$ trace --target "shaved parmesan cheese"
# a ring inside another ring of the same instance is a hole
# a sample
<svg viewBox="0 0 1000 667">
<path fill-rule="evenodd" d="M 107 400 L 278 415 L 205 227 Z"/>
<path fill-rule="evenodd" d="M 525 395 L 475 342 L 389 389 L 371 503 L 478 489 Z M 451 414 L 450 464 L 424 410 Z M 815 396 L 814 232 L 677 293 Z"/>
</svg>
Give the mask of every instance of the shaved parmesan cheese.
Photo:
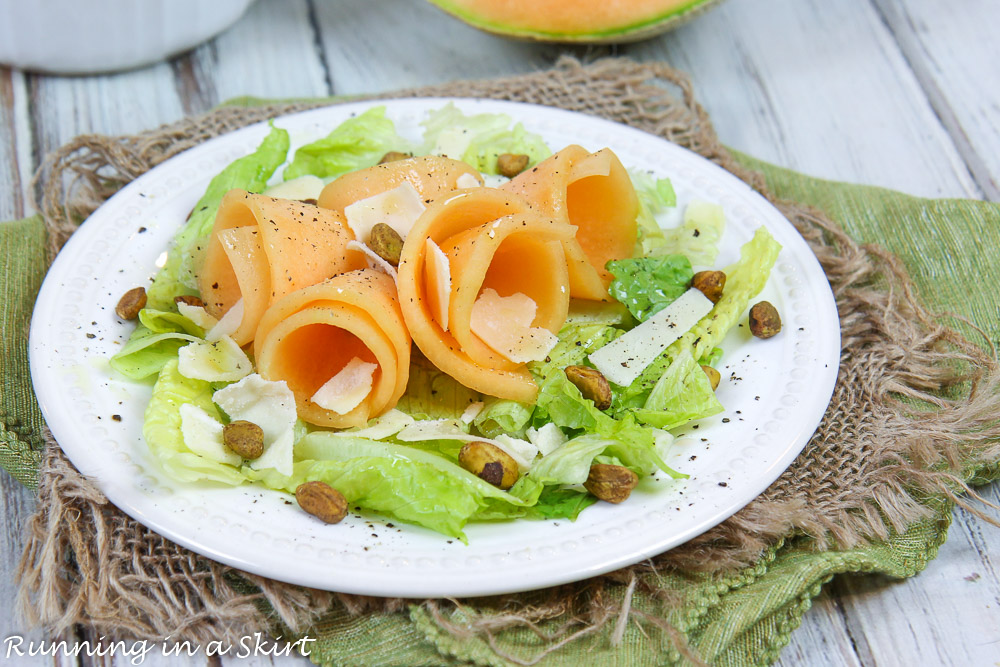
<svg viewBox="0 0 1000 667">
<path fill-rule="evenodd" d="M 215 392 L 213 399 L 233 420 L 247 420 L 260 426 L 264 435 L 264 454 L 249 464 L 256 469 L 273 468 L 287 476 L 292 474 L 293 461 L 292 452 L 296 414 L 294 395 L 284 381 L 267 381 L 258 374 L 252 374 L 233 384 Z"/>
<path fill-rule="evenodd" d="M 352 437 L 362 437 L 374 440 L 381 440 L 394 435 L 404 428 L 415 422 L 414 418 L 408 414 L 397 409 L 392 409 L 377 419 L 370 425 L 362 429 L 332 432 L 331 434 Z"/>
<path fill-rule="evenodd" d="M 560 447 L 568 441 L 568 438 L 555 423 L 548 422 L 539 428 L 529 427 L 526 432 L 528 440 L 537 447 L 542 456 L 546 456 Z"/>
<path fill-rule="evenodd" d="M 291 476 L 293 469 L 294 428 L 290 427 L 269 442 L 265 439 L 265 450 L 259 458 L 250 462 L 251 467 L 258 470 L 272 468 L 287 476 Z"/>
<path fill-rule="evenodd" d="M 373 376 L 378 364 L 366 362 L 359 358 L 355 357 L 317 390 L 310 400 L 322 408 L 341 414 L 346 414 L 358 406 L 370 394 L 373 384 Z"/>
<path fill-rule="evenodd" d="M 218 340 L 224 336 L 231 336 L 239 327 L 243 319 L 244 311 L 243 299 L 240 299 L 219 319 L 216 325 L 206 332 L 205 339 L 210 342 Z"/>
<path fill-rule="evenodd" d="M 441 131 L 433 148 L 431 154 L 447 157 L 461 161 L 463 155 L 470 145 L 472 136 L 466 128 L 458 127 L 453 127 Z"/>
<path fill-rule="evenodd" d="M 511 179 L 498 174 L 482 174 L 485 186 L 490 187 L 497 188 Z"/>
<path fill-rule="evenodd" d="M 426 208 L 424 203 L 416 189 L 407 181 L 395 188 L 350 204 L 344 210 L 347 223 L 359 242 L 369 243 L 372 227 L 379 223 L 385 223 L 394 229 L 404 240 L 417 219 Z"/>
<path fill-rule="evenodd" d="M 242 458 L 224 445 L 223 436 L 223 424 L 214 418 L 201 408 L 193 404 L 187 403 L 181 403 L 179 410 L 181 421 L 181 431 L 183 440 L 186 447 L 196 454 L 215 461 L 235 466 L 241 466 Z"/>
<path fill-rule="evenodd" d="M 448 330 L 448 317 L 450 305 L 451 285 L 450 263 L 448 257 L 429 236 L 426 240 L 425 267 L 425 289 L 431 314 L 444 331 Z"/>
<path fill-rule="evenodd" d="M 464 411 L 460 418 L 461 421 L 466 424 L 471 424 L 484 408 L 484 403 L 480 401 L 481 402 L 475 402 L 469 405 Z"/>
<path fill-rule="evenodd" d="M 317 200 L 325 185 L 322 179 L 314 175 L 305 175 L 271 186 L 264 190 L 263 194 L 270 197 L 297 200 Z"/>
<path fill-rule="evenodd" d="M 231 337 L 224 336 L 213 342 L 194 341 L 178 350 L 178 372 L 185 377 L 212 382 L 235 382 L 252 373 L 253 367 L 247 355 Z"/>
<path fill-rule="evenodd" d="M 204 307 L 191 305 L 182 301 L 177 303 L 178 312 L 185 317 L 186 317 L 199 327 L 206 331 L 210 331 L 219 321 L 207 312 Z"/>
<path fill-rule="evenodd" d="M 470 319 L 470 327 L 473 333 L 492 349 L 515 363 L 522 363 L 544 359 L 558 341 L 557 336 L 543 327 L 531 327 L 537 308 L 535 302 L 525 294 L 517 293 L 507 297 L 501 297 L 494 289 L 486 288 L 479 296 L 473 306 Z"/>
<path fill-rule="evenodd" d="M 668 306 L 625 334 L 590 354 L 588 358 L 609 381 L 621 386 L 628 386 L 671 344 L 692 328 L 698 321 L 712 310 L 713 304 L 700 290 L 692 288 Z"/>
<path fill-rule="evenodd" d="M 497 435 L 491 442 L 502 449 L 516 461 L 522 473 L 527 472 L 531 467 L 539 451 L 537 447 L 529 441 L 513 437 L 506 434 Z"/>
<path fill-rule="evenodd" d="M 480 187 L 480 182 L 472 173 L 462 173 L 456 180 L 456 186 L 459 188 L 467 188 Z"/>
<path fill-rule="evenodd" d="M 388 274 L 396 283 L 397 279 L 397 272 L 396 268 L 369 248 L 368 246 L 356 240 L 351 240 L 346 244 L 347 248 L 357 250 L 365 254 L 370 268 L 377 268 Z"/>
</svg>

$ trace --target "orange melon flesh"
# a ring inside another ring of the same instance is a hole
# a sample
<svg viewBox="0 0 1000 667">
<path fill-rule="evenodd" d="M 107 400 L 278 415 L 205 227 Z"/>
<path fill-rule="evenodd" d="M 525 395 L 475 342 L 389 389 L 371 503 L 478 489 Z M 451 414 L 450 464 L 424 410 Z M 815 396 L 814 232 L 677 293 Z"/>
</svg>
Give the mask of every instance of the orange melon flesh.
<svg viewBox="0 0 1000 667">
<path fill-rule="evenodd" d="M 533 324 L 557 332 L 565 319 L 568 307 L 569 288 L 563 244 L 575 231 L 567 225 L 556 223 L 533 214 L 519 197 L 491 188 L 473 188 L 458 191 L 431 204 L 416 222 L 404 244 L 397 282 L 402 313 L 413 340 L 423 353 L 436 367 L 466 386 L 489 395 L 532 403 L 537 396 L 538 388 L 525 366 L 505 359 L 472 334 L 470 324 L 472 306 L 482 289 L 491 288 L 506 296 L 519 291 L 530 296 L 538 306 Z M 426 257 L 427 238 L 431 238 L 448 256 L 451 278 L 449 328 L 446 332 L 433 315 L 427 290 Z"/>
<path fill-rule="evenodd" d="M 607 42 L 636 40 L 657 34 L 695 7 L 705 4 L 709 0 L 533 0 L 529 3 L 522 0 L 431 0 L 434 4 L 481 29 L 516 37 L 562 41 Z"/>
<path fill-rule="evenodd" d="M 244 317 L 232 338 L 242 346 L 251 341 L 265 309 L 286 294 L 320 282 L 335 275 L 366 266 L 363 254 L 346 248 L 353 235 L 336 212 L 293 200 L 278 199 L 235 189 L 227 193 L 220 205 L 198 277 L 201 294 L 209 314 L 219 318 L 240 299 L 244 300 Z"/>
<path fill-rule="evenodd" d="M 285 380 L 295 396 L 298 414 L 303 420 L 316 425 L 340 428 L 365 425 L 370 418 L 377 417 L 393 408 L 405 391 L 408 379 L 410 358 L 410 338 L 404 323 L 393 280 L 385 274 L 370 268 L 342 274 L 318 284 L 288 294 L 269 307 L 260 322 L 254 338 L 254 350 L 258 372 L 267 380 Z M 317 390 L 355 358 L 376 364 L 371 392 L 357 407 L 343 415 L 323 408 L 310 401 Z"/>
<path fill-rule="evenodd" d="M 440 156 L 423 156 L 394 161 L 345 174 L 326 185 L 317 201 L 320 207 L 331 209 L 342 215 L 346 207 L 360 200 L 386 192 L 408 182 L 421 196 L 425 203 L 458 189 L 457 180 L 464 174 L 471 174 L 482 184 L 482 177 L 475 169 L 463 162 Z"/>
<path fill-rule="evenodd" d="M 564 244 L 569 268 L 572 297 L 604 301 L 609 300 L 607 289 L 612 277 L 604 268 L 608 260 L 632 257 L 637 237 L 638 200 L 627 171 L 613 152 L 606 148 L 592 154 L 577 145 L 570 145 L 503 185 L 501 189 L 519 194 L 540 214 L 577 227 L 576 237 Z"/>
</svg>

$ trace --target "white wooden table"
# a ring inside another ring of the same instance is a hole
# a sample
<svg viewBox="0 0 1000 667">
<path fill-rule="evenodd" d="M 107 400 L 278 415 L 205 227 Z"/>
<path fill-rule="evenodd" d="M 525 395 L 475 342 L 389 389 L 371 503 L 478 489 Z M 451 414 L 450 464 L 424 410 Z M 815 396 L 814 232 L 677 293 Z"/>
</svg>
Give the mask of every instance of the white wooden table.
<svg viewBox="0 0 1000 667">
<path fill-rule="evenodd" d="M 1000 4 L 993 0 L 836 0 L 730 0 L 697 20 L 665 36 L 632 46 L 568 49 L 583 58 L 609 54 L 663 60 L 692 74 L 698 95 L 727 144 L 761 158 L 820 177 L 885 186 L 921 196 L 1000 199 Z M 260 0 L 242 21 L 217 39 L 174 61 L 123 74 L 83 78 L 43 76 L 0 68 L 0 221 L 28 214 L 26 186 L 42 155 L 86 131 L 117 134 L 142 130 L 205 110 L 232 96 L 295 97 L 379 91 L 462 78 L 517 73 L 548 67 L 564 49 L 511 42 L 477 32 L 416 0 Z M 904 583 L 864 576 L 840 577 L 827 587 L 782 655 L 783 665 L 1000 665 L 1000 531 L 960 510 L 946 545 L 924 573 Z M 0 472 L 0 638 L 24 632 L 11 615 L 16 588 L 12 575 L 23 543 L 19 532 L 33 506 L 32 494 Z M 993 485 L 984 492 L 993 503 L 1000 503 L 1000 487 Z M 30 664 L 51 662 L 49 658 L 21 659 Z M 153 653 L 144 664 L 164 662 Z"/>
</svg>

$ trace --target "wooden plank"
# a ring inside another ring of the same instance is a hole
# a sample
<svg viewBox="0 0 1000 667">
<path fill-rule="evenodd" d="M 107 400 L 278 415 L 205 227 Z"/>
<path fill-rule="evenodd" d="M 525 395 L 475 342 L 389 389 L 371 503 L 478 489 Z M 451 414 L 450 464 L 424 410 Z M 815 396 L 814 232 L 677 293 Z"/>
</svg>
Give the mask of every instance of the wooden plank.
<svg viewBox="0 0 1000 667">
<path fill-rule="evenodd" d="M 228 31 L 173 64 L 178 89 L 186 113 L 201 113 L 222 102 L 238 96 L 255 96 L 269 98 L 311 97 L 330 95 L 330 89 L 316 34 L 310 22 L 310 7 L 307 0 L 288 0 L 284 2 L 258 2 L 251 6 L 246 15 Z"/>
<path fill-rule="evenodd" d="M 968 0 L 958 3 L 943 3 L 932 0 L 873 0 L 896 40 L 941 121 L 955 143 L 978 185 L 989 199 L 1000 202 L 1000 125 L 997 121 L 997 111 L 1000 105 L 1000 43 L 996 38 L 997 24 L 995 0 Z"/>
<path fill-rule="evenodd" d="M 626 55 L 664 60 L 692 74 L 698 98 L 708 110 L 724 142 L 768 161 L 825 178 L 880 185 L 923 196 L 977 197 L 981 194 L 879 15 L 866 3 L 827 2 L 823 0 L 773 0 L 764 8 L 754 0 L 729 0 L 695 21 L 662 38 L 622 50 Z"/>
<path fill-rule="evenodd" d="M 345 0 L 330 2 L 312 0 L 317 24 L 335 94 L 352 94 L 381 91 L 438 83 L 451 80 L 521 73 L 549 66 L 563 49 L 559 47 L 508 40 L 481 32 L 445 14 L 428 3 L 408 0 Z"/>
<path fill-rule="evenodd" d="M 4 471 L 0 471 L 0 535 L 0 657 L 6 657 L 8 649 L 13 650 L 13 645 L 2 643 L 8 638 L 17 636 L 23 639 L 25 649 L 31 641 L 37 642 L 43 638 L 43 633 L 37 630 L 29 630 L 16 615 L 16 599 L 19 586 L 15 575 L 18 561 L 24 545 L 22 530 L 35 506 L 34 494 L 23 486 Z M 44 656 L 18 656 L 14 653 L 17 665 L 52 665 L 52 660 Z"/>
<path fill-rule="evenodd" d="M 174 86 L 174 79 L 170 65 L 161 63 L 143 69 L 117 74 L 86 77 L 62 77 L 35 75 L 28 75 L 29 106 L 31 115 L 34 156 L 36 160 L 80 134 L 97 133 L 116 135 L 142 131 L 180 118 L 184 112 Z"/>
<path fill-rule="evenodd" d="M 30 142 L 18 142 L 18 127 L 26 123 L 27 110 L 24 77 L 22 73 L 6 68 L 0 68 L 0 192 L 10 193 L 0 199 L 0 221 L 20 218 L 25 216 L 28 208 L 26 192 L 30 176 Z"/>
<path fill-rule="evenodd" d="M 849 576 L 841 578 L 839 597 L 858 631 L 863 632 L 870 649 L 874 664 L 899 664 L 902 656 L 920 657 L 923 664 L 956 665 L 993 665 L 1000 654 L 1000 594 L 995 557 L 990 555 L 987 533 L 997 529 L 983 526 L 979 520 L 961 511 L 962 519 L 952 529 L 951 539 L 941 548 L 939 555 L 919 577 L 896 583 L 881 577 Z"/>
<path fill-rule="evenodd" d="M 851 667 L 869 664 L 860 659 L 853 641 L 847 630 L 845 616 L 835 596 L 831 594 L 828 586 L 813 602 L 812 608 L 803 617 L 800 627 L 791 634 L 789 645 L 784 649 L 775 665 L 779 667 L 797 667 L 803 665 L 833 664 Z"/>
</svg>

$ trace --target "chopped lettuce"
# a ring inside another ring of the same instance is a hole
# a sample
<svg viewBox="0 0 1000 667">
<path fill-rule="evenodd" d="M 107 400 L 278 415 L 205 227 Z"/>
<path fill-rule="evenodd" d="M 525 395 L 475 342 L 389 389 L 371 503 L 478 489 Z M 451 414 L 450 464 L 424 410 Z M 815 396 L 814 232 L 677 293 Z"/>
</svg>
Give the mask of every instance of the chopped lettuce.
<svg viewBox="0 0 1000 667">
<path fill-rule="evenodd" d="M 287 131 L 274 127 L 254 152 L 236 160 L 225 168 L 211 180 L 205 192 L 195 206 L 187 222 L 174 237 L 166 262 L 147 291 L 147 307 L 159 310 L 173 309 L 173 297 L 180 295 L 197 295 L 197 286 L 193 268 L 195 263 L 200 260 L 204 246 L 203 240 L 211 231 L 219 205 L 225 194 L 233 188 L 239 188 L 254 192 L 261 192 L 274 171 L 285 161 L 289 147 L 289 137 Z"/>
<path fill-rule="evenodd" d="M 484 408 L 475 418 L 472 423 L 481 434 L 489 438 L 493 438 L 500 434 L 521 434 L 529 423 L 534 409 L 533 405 L 512 400 L 486 396 Z"/>
<path fill-rule="evenodd" d="M 618 326 L 630 329 L 636 322 L 625 306 L 616 302 L 600 302 L 571 298 L 565 325 L 601 324 L 611 326 Z"/>
<path fill-rule="evenodd" d="M 483 400 L 481 394 L 461 384 L 451 377 L 433 367 L 423 359 L 411 361 L 407 390 L 395 407 L 417 419 L 460 419 L 467 407 L 472 404 Z"/>
<path fill-rule="evenodd" d="M 637 220 L 638 232 L 637 255 L 656 256 L 667 254 L 683 254 L 696 266 L 711 266 L 715 261 L 718 251 L 717 245 L 724 231 L 725 221 L 722 207 L 708 202 L 695 201 L 686 206 L 682 225 L 663 230 L 655 217 L 668 209 L 676 206 L 676 195 L 669 179 L 657 179 L 647 172 L 631 170 L 630 174 L 640 205 Z"/>
<path fill-rule="evenodd" d="M 565 324 L 559 332 L 557 344 L 550 351 L 545 360 L 528 363 L 528 369 L 536 379 L 543 380 L 551 375 L 553 371 L 572 365 L 583 364 L 587 355 L 604 346 L 622 334 L 622 330 L 600 323 L 585 323 L 583 324 Z"/>
<path fill-rule="evenodd" d="M 584 399 L 579 389 L 568 380 L 564 372 L 560 370 L 551 374 L 541 385 L 535 413 L 535 423 L 540 425 L 548 420 L 564 429 L 595 435 L 612 441 L 614 452 L 627 450 L 625 454 L 618 456 L 629 465 L 638 467 L 637 472 L 649 472 L 657 468 L 673 476 L 681 476 L 665 464 L 657 450 L 656 434 L 652 428 L 639 424 L 631 414 L 625 414 L 617 419 L 597 409 L 591 400 Z M 532 475 L 537 477 L 537 469 L 551 456 L 559 455 L 570 443 L 566 443 L 544 458 L 532 469 Z"/>
<path fill-rule="evenodd" d="M 658 179 L 653 177 L 649 172 L 634 170 L 630 170 L 630 175 L 639 203 L 639 211 L 637 217 L 638 238 L 636 255 L 647 255 L 664 245 L 664 233 L 655 216 L 676 205 L 676 195 L 669 179 L 664 178 Z"/>
<path fill-rule="evenodd" d="M 390 151 L 406 152 L 410 150 L 410 142 L 397 134 L 393 121 L 385 116 L 385 106 L 376 106 L 348 119 L 336 127 L 325 137 L 297 149 L 291 164 L 284 170 L 283 177 L 286 181 L 305 175 L 313 175 L 326 180 L 376 164 L 384 154 Z"/>
<path fill-rule="evenodd" d="M 301 483 L 313 480 L 325 481 L 343 494 L 349 503 L 382 513 L 391 517 L 421 525 L 450 536 L 465 540 L 462 530 L 467 521 L 489 502 L 522 507 L 526 502 L 495 487 L 438 454 L 407 446 L 354 437 L 338 436 L 328 432 L 314 432 L 305 436 L 296 446 L 297 461 L 292 475 L 286 478 L 272 473 L 248 473 L 270 486 L 292 492 Z"/>
<path fill-rule="evenodd" d="M 176 359 L 180 348 L 191 342 L 200 340 L 204 333 L 203 329 L 186 317 L 174 312 L 157 310 L 147 307 L 139 312 L 139 323 L 122 349 L 112 357 L 109 363 L 116 371 L 132 379 L 141 380 L 159 372 L 169 360 Z"/>
<path fill-rule="evenodd" d="M 711 356 L 728 332 L 739 320 L 752 298 L 763 289 L 781 247 L 764 227 L 760 227 L 750 241 L 742 246 L 740 260 L 723 270 L 727 274 L 726 288 L 722 296 L 709 313 L 690 330 L 666 349 L 630 386 L 615 394 L 612 407 L 612 414 L 618 414 L 624 410 L 643 407 L 653 388 L 675 359 L 687 348 L 695 360 Z"/>
<path fill-rule="evenodd" d="M 609 261 L 606 268 L 614 277 L 609 287 L 609 292 L 616 300 L 625 305 L 633 316 L 641 322 L 663 309 L 687 291 L 694 274 L 689 260 L 683 255 L 674 254 L 658 257 L 643 257 Z"/>
<path fill-rule="evenodd" d="M 720 413 L 725 409 L 718 400 L 707 376 L 691 354 L 689 349 L 685 348 L 673 361 L 654 386 L 642 408 L 632 411 L 639 422 L 665 430 L 676 428 L 694 420 Z"/>
<path fill-rule="evenodd" d="M 678 227 L 665 230 L 659 247 L 652 250 L 652 254 L 676 253 L 686 255 L 695 266 L 713 266 L 718 253 L 718 245 L 725 228 L 725 217 L 722 207 L 716 204 L 700 201 L 693 201 L 685 209 L 683 224 Z"/>
<path fill-rule="evenodd" d="M 529 165 L 533 165 L 552 153 L 539 135 L 528 132 L 520 122 L 511 127 L 511 118 L 504 114 L 494 114 L 486 113 L 467 116 L 451 103 L 441 109 L 430 113 L 422 125 L 425 129 L 423 153 L 445 155 L 454 159 L 460 159 L 483 173 L 497 174 L 497 157 L 505 153 L 529 155 Z"/>
<path fill-rule="evenodd" d="M 185 445 L 182 432 L 181 404 L 191 404 L 200 408 L 213 418 L 221 421 L 221 417 L 212 400 L 213 390 L 209 382 L 185 378 L 177 371 L 177 360 L 171 360 L 164 365 L 153 388 L 151 398 L 145 412 L 143 428 L 143 435 L 150 449 L 165 472 L 171 477 L 181 482 L 210 481 L 237 486 L 248 479 L 240 469 L 197 454 Z"/>
</svg>

